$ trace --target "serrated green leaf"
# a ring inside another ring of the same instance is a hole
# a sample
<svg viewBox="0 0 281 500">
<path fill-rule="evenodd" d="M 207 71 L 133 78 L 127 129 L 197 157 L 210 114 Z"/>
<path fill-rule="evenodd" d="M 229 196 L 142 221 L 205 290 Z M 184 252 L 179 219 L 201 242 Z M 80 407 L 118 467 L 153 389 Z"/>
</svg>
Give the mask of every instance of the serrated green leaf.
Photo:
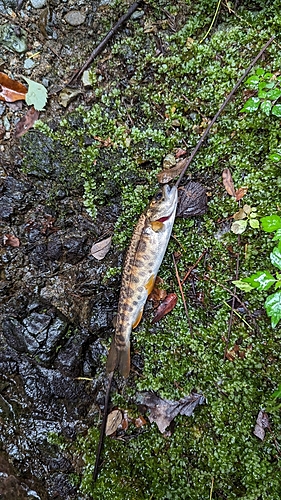
<svg viewBox="0 0 281 500">
<path fill-rule="evenodd" d="M 47 99 L 47 91 L 45 87 L 41 84 L 34 81 L 28 78 L 23 76 L 23 77 L 26 81 L 28 84 L 28 91 L 25 97 L 26 103 L 29 105 L 33 105 L 36 110 L 39 111 L 43 110 L 45 105 L 46 105 Z"/>
<path fill-rule="evenodd" d="M 254 229 L 258 229 L 259 227 L 259 221 L 257 219 L 253 218 L 252 217 L 249 221 L 250 228 L 251 226 Z"/>
<path fill-rule="evenodd" d="M 277 105 L 273 106 L 272 111 L 271 111 L 274 116 L 281 117 L 281 104 L 275 104 Z"/>
<path fill-rule="evenodd" d="M 275 162 L 279 162 L 281 159 L 281 155 L 277 153 L 271 153 L 273 154 L 269 155 L 269 159 L 270 159 Z"/>
<path fill-rule="evenodd" d="M 272 239 L 273 241 L 277 241 L 281 240 L 281 228 L 279 228 L 276 232 L 273 238 Z"/>
<path fill-rule="evenodd" d="M 270 259 L 273 265 L 277 267 L 277 268 L 281 270 L 281 252 L 279 248 L 278 247 L 274 247 L 273 251 L 270 254 Z"/>
<path fill-rule="evenodd" d="M 261 103 L 261 110 L 268 116 L 269 116 L 271 111 L 272 105 L 272 103 L 270 101 L 266 100 Z M 262 97 L 262 96 L 259 95 L 259 97 Z M 264 96 L 263 97 L 267 97 L 266 95 Z"/>
<path fill-rule="evenodd" d="M 263 217 L 260 220 L 262 227 L 263 230 L 267 232 L 272 232 L 277 230 L 281 228 L 281 217 L 275 214 L 272 215 Z"/>
<path fill-rule="evenodd" d="M 234 280 L 236 281 L 232 281 L 232 282 L 236 287 L 245 292 L 248 292 L 254 289 L 250 284 L 245 282 L 246 281 L 240 280 Z"/>
<path fill-rule="evenodd" d="M 260 102 L 260 99 L 257 97 L 252 97 L 248 99 L 241 110 L 241 112 L 253 112 L 257 110 L 259 106 Z"/>
<path fill-rule="evenodd" d="M 241 234 L 246 230 L 247 224 L 247 220 L 240 220 L 233 222 L 233 224 L 231 226 L 231 231 L 235 234 Z"/>
<path fill-rule="evenodd" d="M 265 302 L 265 307 L 267 314 L 271 319 L 271 324 L 274 329 L 276 326 L 281 318 L 281 292 L 277 292 L 268 296 Z"/>
<path fill-rule="evenodd" d="M 260 290 L 268 290 L 276 281 L 276 280 L 273 275 L 267 271 L 266 270 L 264 271 L 260 271 L 256 273 L 255 273 L 248 277 L 243 279 L 246 283 L 249 283 L 252 287 L 257 289 Z"/>
</svg>

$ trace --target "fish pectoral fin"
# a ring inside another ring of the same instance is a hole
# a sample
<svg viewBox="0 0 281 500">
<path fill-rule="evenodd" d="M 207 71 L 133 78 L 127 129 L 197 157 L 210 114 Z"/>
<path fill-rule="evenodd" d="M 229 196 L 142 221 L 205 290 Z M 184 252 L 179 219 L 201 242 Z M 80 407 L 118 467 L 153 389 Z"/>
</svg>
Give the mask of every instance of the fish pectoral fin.
<svg viewBox="0 0 281 500">
<path fill-rule="evenodd" d="M 163 227 L 164 226 L 163 222 L 158 221 L 156 220 L 157 221 L 152 221 L 150 224 L 154 232 L 156 232 L 160 231 Z"/>
<path fill-rule="evenodd" d="M 153 273 L 149 279 L 146 285 L 145 286 L 145 287 L 147 291 L 147 292 L 149 296 L 152 291 L 154 287 L 155 282 L 155 278 L 156 278 Z"/>
<path fill-rule="evenodd" d="M 135 329 L 137 327 L 141 320 L 143 313 L 143 308 L 141 308 L 141 310 L 139 312 L 136 320 L 132 326 L 132 329 Z"/>
</svg>

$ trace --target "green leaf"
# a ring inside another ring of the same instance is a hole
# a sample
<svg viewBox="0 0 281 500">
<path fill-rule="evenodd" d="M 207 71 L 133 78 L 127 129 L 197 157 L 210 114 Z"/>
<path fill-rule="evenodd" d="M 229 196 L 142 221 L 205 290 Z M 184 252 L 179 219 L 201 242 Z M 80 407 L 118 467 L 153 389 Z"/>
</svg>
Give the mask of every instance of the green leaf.
<svg viewBox="0 0 281 500">
<path fill-rule="evenodd" d="M 235 234 L 241 234 L 246 230 L 247 224 L 247 220 L 240 220 L 233 222 L 233 224 L 231 226 L 231 231 Z"/>
<path fill-rule="evenodd" d="M 281 280 L 280 280 L 276 282 L 274 288 L 276 290 L 280 288 L 281 288 Z"/>
<path fill-rule="evenodd" d="M 261 103 L 261 110 L 268 116 L 269 116 L 271 111 L 272 105 L 272 103 L 270 101 L 266 100 Z"/>
<path fill-rule="evenodd" d="M 245 292 L 248 292 L 254 289 L 254 287 L 242 280 L 234 280 L 236 281 L 232 281 L 232 282 L 236 287 Z"/>
<path fill-rule="evenodd" d="M 275 104 L 277 105 L 273 106 L 272 110 L 272 114 L 278 117 L 281 117 L 281 104 Z"/>
<path fill-rule="evenodd" d="M 272 232 L 277 230 L 281 228 L 281 217 L 275 214 L 272 215 L 263 217 L 260 220 L 262 227 L 263 230 L 267 232 Z"/>
<path fill-rule="evenodd" d="M 253 218 L 252 217 L 249 221 L 250 228 L 251 226 L 254 229 L 258 229 L 259 227 L 259 221 L 257 219 Z"/>
<path fill-rule="evenodd" d="M 253 112 L 257 110 L 259 106 L 260 102 L 260 99 L 257 97 L 252 97 L 248 99 L 241 110 L 241 112 Z"/>
<path fill-rule="evenodd" d="M 279 385 L 277 390 L 273 392 L 272 397 L 272 398 L 277 399 L 277 398 L 281 398 L 281 384 Z"/>
<path fill-rule="evenodd" d="M 255 288 L 259 290 L 268 290 L 276 281 L 276 280 L 273 275 L 271 275 L 268 271 L 264 270 L 266 271 L 260 271 L 256 273 L 255 273 L 248 277 L 243 279 L 243 281 L 250 284 L 253 288 Z"/>
<path fill-rule="evenodd" d="M 47 99 L 47 91 L 45 87 L 39 83 L 36 82 L 28 78 L 23 76 L 23 77 L 26 81 L 28 84 L 28 91 L 25 97 L 26 103 L 29 105 L 33 105 L 35 109 L 39 111 L 43 110 L 45 105 L 46 105 Z"/>
<path fill-rule="evenodd" d="M 281 228 L 277 230 L 272 240 L 274 241 L 278 241 L 281 240 Z"/>
<path fill-rule="evenodd" d="M 254 75 L 250 76 L 246 81 L 245 84 L 251 88 L 255 89 L 259 83 L 259 81 L 260 81 L 258 76 Z"/>
<path fill-rule="evenodd" d="M 277 88 L 273 88 L 267 92 L 267 98 L 271 100 L 277 100 L 281 95 L 281 90 Z"/>
<path fill-rule="evenodd" d="M 281 155 L 277 153 L 271 153 L 273 154 L 269 155 L 269 159 L 270 159 L 275 162 L 279 162 L 281 159 Z"/>
<path fill-rule="evenodd" d="M 264 69 L 259 67 L 260 68 L 257 68 L 255 72 L 256 74 L 256 75 L 260 76 L 264 75 L 265 71 Z"/>
<path fill-rule="evenodd" d="M 265 306 L 266 310 L 268 316 L 271 317 L 271 322 L 272 328 L 275 328 L 281 318 L 281 292 L 277 292 L 268 296 L 265 302 Z"/>
<path fill-rule="evenodd" d="M 277 267 L 281 270 L 281 252 L 279 248 L 278 247 L 274 247 L 272 252 L 270 254 L 270 259 L 273 265 Z"/>
</svg>

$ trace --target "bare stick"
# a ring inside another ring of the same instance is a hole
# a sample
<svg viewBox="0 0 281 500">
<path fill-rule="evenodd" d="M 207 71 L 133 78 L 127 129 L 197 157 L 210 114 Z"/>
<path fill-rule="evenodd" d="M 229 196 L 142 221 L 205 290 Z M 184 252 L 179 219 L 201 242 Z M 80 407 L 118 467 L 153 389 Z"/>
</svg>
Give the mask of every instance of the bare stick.
<svg viewBox="0 0 281 500">
<path fill-rule="evenodd" d="M 138 0 L 132 4 L 128 10 L 117 22 L 113 27 L 107 34 L 100 44 L 94 49 L 92 53 L 88 59 L 82 67 L 70 80 L 67 85 L 78 79 L 82 74 L 89 66 L 93 61 L 103 50 L 109 41 L 117 31 L 124 22 L 128 20 L 133 13 L 139 6 L 143 0 Z"/>
<path fill-rule="evenodd" d="M 197 266 L 201 260 L 206 254 L 208 250 L 206 248 L 201 255 L 199 257 L 195 263 L 195 264 L 192 265 L 187 272 L 181 282 L 181 284 L 183 284 L 191 273 Z"/>
<path fill-rule="evenodd" d="M 252 61 L 242 76 L 238 81 L 226 98 L 225 100 L 212 120 L 198 142 L 187 161 L 175 185 L 178 187 L 188 167 L 194 158 L 196 154 L 208 135 L 210 130 L 213 125 L 233 96 L 238 88 L 249 73 L 253 67 L 260 58 L 264 52 L 271 43 L 276 36 L 272 36 L 263 47 L 259 53 Z"/>
<path fill-rule="evenodd" d="M 190 331 L 191 336 L 193 335 L 192 331 L 192 327 L 190 319 L 188 312 L 187 306 L 184 294 L 182 287 L 182 285 L 179 274 L 174 254 L 172 254 L 173 262 L 175 268 L 176 276 L 178 283 L 178 284 L 182 298 L 186 315 L 188 320 Z"/>
<path fill-rule="evenodd" d="M 108 384 L 106 392 L 104 409 L 104 413 L 100 431 L 99 441 L 97 449 L 96 456 L 95 466 L 93 474 L 93 480 L 95 483 L 97 479 L 100 460 L 100 457 L 103 445 L 105 430 L 107 419 L 109 400 L 112 382 L 114 371 L 113 371 L 109 373 L 108 378 Z"/>
</svg>

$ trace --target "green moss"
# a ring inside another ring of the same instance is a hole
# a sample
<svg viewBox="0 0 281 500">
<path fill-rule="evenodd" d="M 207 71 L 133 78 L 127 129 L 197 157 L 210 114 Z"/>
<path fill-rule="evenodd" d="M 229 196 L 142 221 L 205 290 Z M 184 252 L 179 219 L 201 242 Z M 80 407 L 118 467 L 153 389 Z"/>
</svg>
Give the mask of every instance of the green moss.
<svg viewBox="0 0 281 500">
<path fill-rule="evenodd" d="M 160 273 L 172 291 L 179 291 L 170 253 L 174 251 L 181 252 L 178 268 L 181 278 L 206 248 L 208 253 L 183 287 L 188 307 L 189 321 L 186 317 L 181 297 L 172 313 L 152 328 L 150 311 L 133 335 L 133 352 L 142 354 L 144 371 L 122 395 L 115 394 L 114 402 L 121 407 L 130 406 L 136 411 L 134 395 L 136 391 L 155 390 L 163 397 L 177 400 L 195 389 L 205 394 L 207 405 L 196 409 L 194 418 L 177 417 L 175 429 L 171 436 L 162 436 L 155 426 L 147 426 L 140 432 L 130 427 L 126 442 L 106 437 L 101 471 L 97 484 L 92 484 L 92 474 L 99 428 L 90 429 L 87 436 L 79 438 L 76 444 L 77 454 L 83 454 L 85 466 L 81 478 L 81 490 L 85 498 L 122 499 L 196 499 L 209 498 L 212 486 L 212 499 L 277 500 L 281 495 L 278 443 L 281 431 L 278 409 L 270 414 L 271 429 L 262 442 L 252 434 L 259 409 L 266 407 L 273 391 L 280 384 L 280 333 L 273 332 L 263 310 L 264 294 L 240 295 L 253 317 L 240 305 L 239 316 L 234 315 L 228 349 L 238 343 L 244 357 L 224 361 L 231 297 L 236 266 L 236 252 L 240 253 L 240 278 L 265 267 L 272 244 L 270 235 L 248 228 L 239 239 L 229 231 L 229 219 L 237 210 L 238 204 L 225 192 L 221 178 L 222 169 L 230 167 L 236 188 L 247 184 L 249 191 L 242 202 L 257 207 L 259 217 L 280 211 L 280 164 L 268 159 L 281 145 L 280 119 L 259 112 L 246 115 L 240 112 L 247 97 L 243 85 L 211 131 L 207 142 L 190 166 L 189 175 L 204 183 L 211 195 L 207 215 L 194 221 L 177 220 Z M 280 1 L 255 1 L 241 6 L 235 15 L 222 4 L 216 27 L 204 42 L 200 41 L 208 29 L 216 8 L 217 0 L 183 1 L 153 1 L 147 3 L 144 21 L 130 21 L 125 29 L 119 32 L 110 46 L 111 57 L 104 63 L 104 74 L 98 74 L 99 61 L 92 66 L 95 102 L 91 109 L 78 108 L 74 114 L 62 121 L 59 129 L 48 134 L 66 148 L 80 148 L 80 161 L 71 166 L 84 184 L 85 205 L 93 215 L 100 204 L 122 203 L 122 213 L 116 224 L 115 244 L 123 248 L 128 244 L 137 219 L 157 185 L 156 178 L 164 155 L 179 146 L 191 151 L 204 129 L 251 60 L 272 33 L 281 31 Z M 280 71 L 280 51 L 273 43 L 259 65 L 268 71 Z M 106 276 L 111 276 L 119 270 L 109 270 Z M 123 2 L 118 2 L 118 7 L 125 11 Z M 253 316 L 260 330 L 255 330 Z"/>
</svg>

